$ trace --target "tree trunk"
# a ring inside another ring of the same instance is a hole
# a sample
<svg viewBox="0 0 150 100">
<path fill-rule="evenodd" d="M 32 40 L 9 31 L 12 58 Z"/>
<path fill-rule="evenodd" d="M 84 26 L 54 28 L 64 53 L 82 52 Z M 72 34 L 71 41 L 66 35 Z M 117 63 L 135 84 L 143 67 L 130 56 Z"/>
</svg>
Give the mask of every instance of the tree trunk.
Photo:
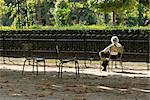
<svg viewBox="0 0 150 100">
<path fill-rule="evenodd" d="M 143 21 L 143 8 L 139 2 L 138 7 L 138 13 L 139 11 L 138 16 L 138 26 L 142 26 L 144 22 Z"/>
<path fill-rule="evenodd" d="M 47 0 L 45 0 L 44 4 L 45 2 L 45 14 L 44 19 L 45 17 L 45 23 L 46 25 L 50 25 L 49 16 L 49 12 L 48 14 L 49 10 L 48 8 L 49 8 L 47 4 L 48 4 Z"/>
<path fill-rule="evenodd" d="M 113 12 L 113 26 L 115 26 L 116 22 L 116 14 L 114 10 Z"/>
<path fill-rule="evenodd" d="M 105 25 L 106 24 L 110 23 L 109 22 L 109 18 L 108 14 L 104 14 Z"/>
<path fill-rule="evenodd" d="M 36 11 L 36 24 L 39 24 L 40 26 L 41 22 L 41 11 L 40 4 L 41 4 L 40 0 L 36 0 L 36 9 L 35 7 Z"/>
</svg>

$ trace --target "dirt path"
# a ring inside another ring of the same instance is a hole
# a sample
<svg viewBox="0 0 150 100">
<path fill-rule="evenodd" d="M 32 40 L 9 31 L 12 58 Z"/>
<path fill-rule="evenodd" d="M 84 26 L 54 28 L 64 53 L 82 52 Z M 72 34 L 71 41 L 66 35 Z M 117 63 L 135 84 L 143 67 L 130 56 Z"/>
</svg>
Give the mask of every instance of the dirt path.
<svg viewBox="0 0 150 100">
<path fill-rule="evenodd" d="M 31 72 L 32 70 L 31 66 L 27 66 L 24 75 L 21 74 L 22 66 L 18 65 L 6 64 L 0 64 L 0 100 L 150 100 L 150 71 L 144 70 L 134 70 L 126 69 L 124 73 L 122 73 L 120 69 L 115 69 L 114 72 L 100 72 L 98 68 L 99 67 L 81 68 L 80 71 L 80 78 L 76 79 L 75 76 L 75 69 L 71 67 L 71 68 L 66 67 L 64 68 L 63 79 L 59 79 L 57 78 L 57 74 L 58 68 L 56 68 L 52 62 L 51 66 L 47 67 L 46 70 L 46 75 L 43 74 L 43 69 L 41 66 L 39 69 L 40 71 L 38 76 L 34 73 Z"/>
</svg>

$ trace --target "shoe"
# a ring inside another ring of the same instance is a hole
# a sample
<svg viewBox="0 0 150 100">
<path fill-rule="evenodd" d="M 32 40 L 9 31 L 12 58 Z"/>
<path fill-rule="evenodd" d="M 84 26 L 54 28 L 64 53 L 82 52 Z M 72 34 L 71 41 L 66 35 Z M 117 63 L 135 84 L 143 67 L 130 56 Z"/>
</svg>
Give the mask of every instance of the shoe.
<svg viewBox="0 0 150 100">
<path fill-rule="evenodd" d="M 102 70 L 102 71 L 106 71 L 106 68 L 105 68 L 103 69 Z"/>
</svg>

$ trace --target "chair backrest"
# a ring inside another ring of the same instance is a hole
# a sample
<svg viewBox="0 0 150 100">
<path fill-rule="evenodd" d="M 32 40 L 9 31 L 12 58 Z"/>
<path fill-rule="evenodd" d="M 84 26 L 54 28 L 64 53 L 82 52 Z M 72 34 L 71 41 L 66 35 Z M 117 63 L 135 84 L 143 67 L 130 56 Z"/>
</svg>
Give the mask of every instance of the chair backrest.
<svg viewBox="0 0 150 100">
<path fill-rule="evenodd" d="M 107 60 L 105 59 L 109 58 L 109 54 L 107 53 L 103 53 L 105 52 L 101 51 L 100 50 L 99 55 L 101 62 L 103 60 Z"/>
<path fill-rule="evenodd" d="M 60 53 L 58 45 L 56 45 L 56 53 L 59 54 Z"/>
<path fill-rule="evenodd" d="M 56 45 L 56 49 L 57 59 L 62 60 L 61 53 L 59 49 L 59 47 L 60 46 Z"/>
<path fill-rule="evenodd" d="M 28 57 L 32 57 L 33 55 L 33 44 L 31 43 L 23 43 L 22 46 L 23 52 L 23 56 Z"/>
<path fill-rule="evenodd" d="M 114 47 L 114 46 L 110 48 L 110 56 L 113 55 L 114 52 L 114 56 L 116 53 L 117 57 L 118 58 L 122 58 L 122 56 L 124 49 L 123 50 L 124 47 L 123 46 L 119 47 Z"/>
</svg>

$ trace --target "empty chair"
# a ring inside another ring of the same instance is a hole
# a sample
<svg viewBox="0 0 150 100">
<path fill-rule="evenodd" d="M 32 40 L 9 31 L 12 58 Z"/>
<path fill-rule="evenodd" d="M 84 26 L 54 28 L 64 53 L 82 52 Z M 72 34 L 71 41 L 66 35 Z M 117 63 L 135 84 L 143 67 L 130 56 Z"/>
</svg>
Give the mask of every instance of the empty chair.
<svg viewBox="0 0 150 100">
<path fill-rule="evenodd" d="M 27 61 L 29 62 L 29 65 L 31 65 L 30 62 L 32 61 L 33 62 L 32 67 L 33 67 L 32 70 L 34 73 L 34 67 L 36 64 L 37 74 L 38 76 L 38 70 L 39 62 L 43 62 L 44 64 L 44 75 L 45 73 L 45 59 L 42 57 L 34 57 L 33 52 L 33 44 L 31 43 L 25 43 L 21 46 L 23 46 L 23 50 L 25 58 L 25 60 L 23 66 L 22 75 L 24 73 L 24 69 Z"/>
<path fill-rule="evenodd" d="M 56 60 L 56 67 L 57 65 L 59 68 L 58 74 L 58 78 L 61 77 L 62 78 L 63 64 L 65 63 L 74 62 L 75 64 L 76 78 L 79 77 L 79 64 L 76 58 L 75 57 L 71 59 L 63 59 L 63 56 L 62 58 L 61 53 L 59 49 L 58 45 L 56 45 L 56 50 L 58 61 L 59 59 L 59 64 L 57 64 L 58 63 Z"/>
<path fill-rule="evenodd" d="M 33 60 L 33 66 L 36 66 L 37 70 L 37 76 L 38 74 L 38 67 L 40 62 L 43 62 L 44 70 L 44 75 L 46 73 L 46 69 L 45 60 L 43 57 L 34 57 Z"/>
<path fill-rule="evenodd" d="M 24 72 L 24 68 L 26 64 L 27 60 L 29 63 L 29 65 L 31 65 L 30 62 L 32 61 L 33 63 L 33 55 L 32 44 L 30 43 L 23 43 L 22 46 L 23 51 L 23 55 L 25 58 L 23 66 L 22 75 Z M 33 72 L 34 70 L 34 65 L 33 67 Z"/>
</svg>

